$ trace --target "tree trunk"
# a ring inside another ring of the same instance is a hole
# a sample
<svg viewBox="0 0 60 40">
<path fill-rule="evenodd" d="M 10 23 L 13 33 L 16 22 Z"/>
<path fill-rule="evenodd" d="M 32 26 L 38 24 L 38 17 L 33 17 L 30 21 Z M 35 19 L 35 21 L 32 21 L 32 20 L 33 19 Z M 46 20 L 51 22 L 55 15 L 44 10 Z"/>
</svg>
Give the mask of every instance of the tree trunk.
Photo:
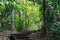
<svg viewBox="0 0 60 40">
<path fill-rule="evenodd" d="M 14 8 L 12 8 L 12 30 L 16 31 L 15 30 L 14 23 Z"/>
<path fill-rule="evenodd" d="M 43 12 L 44 20 L 44 24 L 42 28 L 43 28 L 43 34 L 46 34 L 47 32 L 47 20 L 46 16 L 47 18 L 46 13 L 46 0 L 43 0 Z"/>
</svg>

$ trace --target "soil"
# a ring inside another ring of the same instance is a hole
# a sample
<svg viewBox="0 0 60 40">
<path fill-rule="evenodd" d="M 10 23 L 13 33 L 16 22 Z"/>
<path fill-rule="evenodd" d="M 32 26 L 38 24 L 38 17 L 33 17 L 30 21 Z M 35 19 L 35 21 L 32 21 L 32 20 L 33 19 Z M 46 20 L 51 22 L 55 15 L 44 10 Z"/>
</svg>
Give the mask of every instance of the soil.
<svg viewBox="0 0 60 40">
<path fill-rule="evenodd" d="M 13 38 L 16 38 L 14 40 L 60 40 L 60 36 L 56 35 L 52 35 L 52 34 L 53 33 L 49 32 L 46 34 L 41 33 L 43 32 L 37 31 L 26 31 L 17 33 L 13 34 L 10 34 L 10 37 L 8 37 L 12 40 L 13 40 Z M 12 39 L 11 38 L 12 36 Z"/>
</svg>

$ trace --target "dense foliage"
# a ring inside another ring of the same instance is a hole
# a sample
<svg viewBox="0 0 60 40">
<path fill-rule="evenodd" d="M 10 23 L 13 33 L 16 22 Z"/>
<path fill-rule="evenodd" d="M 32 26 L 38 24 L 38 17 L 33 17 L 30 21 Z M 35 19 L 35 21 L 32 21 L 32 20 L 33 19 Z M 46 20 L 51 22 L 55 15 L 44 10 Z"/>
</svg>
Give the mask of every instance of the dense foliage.
<svg viewBox="0 0 60 40">
<path fill-rule="evenodd" d="M 11 29 L 13 20 L 12 19 L 12 10 L 14 14 L 13 18 L 14 16 L 14 22 L 15 30 L 19 31 L 28 30 L 28 29 L 31 30 L 36 30 L 40 28 L 42 22 L 40 21 L 42 17 L 41 14 L 42 13 L 38 11 L 41 11 L 39 9 L 41 5 L 40 5 L 36 2 L 30 1 L 26 0 L 28 1 L 24 0 L 25 1 L 20 0 L 20 2 L 17 0 L 16 1 L 8 0 L 9 1 L 0 2 L 1 6 L 0 5 L 1 12 L 0 10 L 1 20 L 1 27 L 3 27 L 3 30 L 10 29 Z M 14 8 L 14 12 L 13 10 Z M 41 22 L 41 23 L 40 24 L 40 22 Z"/>
<path fill-rule="evenodd" d="M 40 29 L 44 26 L 41 26 L 43 25 L 46 26 L 46 30 L 49 32 L 52 31 L 54 35 L 55 34 L 60 34 L 60 1 L 58 0 L 46 0 L 46 1 L 45 5 L 46 3 L 45 7 L 46 5 L 45 10 L 45 16 L 44 15 L 43 11 L 44 13 L 43 6 L 43 0 L 34 0 L 36 1 L 32 0 L 3 0 L 5 1 L 0 1 L 0 28 L 1 32 L 3 30 L 11 30 L 12 29 L 12 25 L 14 25 L 13 28 L 14 29 L 17 31 L 31 30 L 35 30 Z M 45 18 L 46 24 L 44 25 L 44 18 Z M 12 14 L 13 14 L 13 15 L 12 16 Z"/>
</svg>

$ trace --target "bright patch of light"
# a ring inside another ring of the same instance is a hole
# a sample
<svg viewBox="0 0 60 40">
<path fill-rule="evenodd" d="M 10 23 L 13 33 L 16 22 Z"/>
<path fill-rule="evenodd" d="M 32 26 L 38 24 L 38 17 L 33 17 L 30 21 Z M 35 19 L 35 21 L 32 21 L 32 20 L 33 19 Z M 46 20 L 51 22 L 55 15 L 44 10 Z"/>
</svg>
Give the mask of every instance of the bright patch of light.
<svg viewBox="0 0 60 40">
<path fill-rule="evenodd" d="M 16 2 L 13 3 L 16 4 Z"/>
<path fill-rule="evenodd" d="M 7 0 L 6 2 L 7 6 L 9 2 Z"/>
<path fill-rule="evenodd" d="M 1 12 L 0 14 L 1 16 Z"/>
<path fill-rule="evenodd" d="M 20 13 L 23 14 L 22 10 L 20 10 Z"/>
</svg>

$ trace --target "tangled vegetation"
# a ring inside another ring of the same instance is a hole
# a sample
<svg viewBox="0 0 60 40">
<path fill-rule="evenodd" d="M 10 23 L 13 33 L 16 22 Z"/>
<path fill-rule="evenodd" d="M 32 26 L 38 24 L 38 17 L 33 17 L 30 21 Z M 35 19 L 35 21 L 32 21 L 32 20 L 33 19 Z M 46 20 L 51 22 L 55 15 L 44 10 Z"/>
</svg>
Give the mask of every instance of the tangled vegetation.
<svg viewBox="0 0 60 40">
<path fill-rule="evenodd" d="M 3 0 L 5 1 L 0 1 L 0 31 L 7 30 L 11 30 L 12 28 L 17 31 L 31 30 L 36 30 L 40 29 L 44 27 L 47 29 L 43 31 L 49 32 L 52 31 L 53 34 L 58 34 L 56 35 L 60 34 L 60 1 L 58 0 L 47 0 L 45 1 L 45 5 L 44 7 L 43 0 L 34 0 L 36 1 L 32 0 Z"/>
</svg>

